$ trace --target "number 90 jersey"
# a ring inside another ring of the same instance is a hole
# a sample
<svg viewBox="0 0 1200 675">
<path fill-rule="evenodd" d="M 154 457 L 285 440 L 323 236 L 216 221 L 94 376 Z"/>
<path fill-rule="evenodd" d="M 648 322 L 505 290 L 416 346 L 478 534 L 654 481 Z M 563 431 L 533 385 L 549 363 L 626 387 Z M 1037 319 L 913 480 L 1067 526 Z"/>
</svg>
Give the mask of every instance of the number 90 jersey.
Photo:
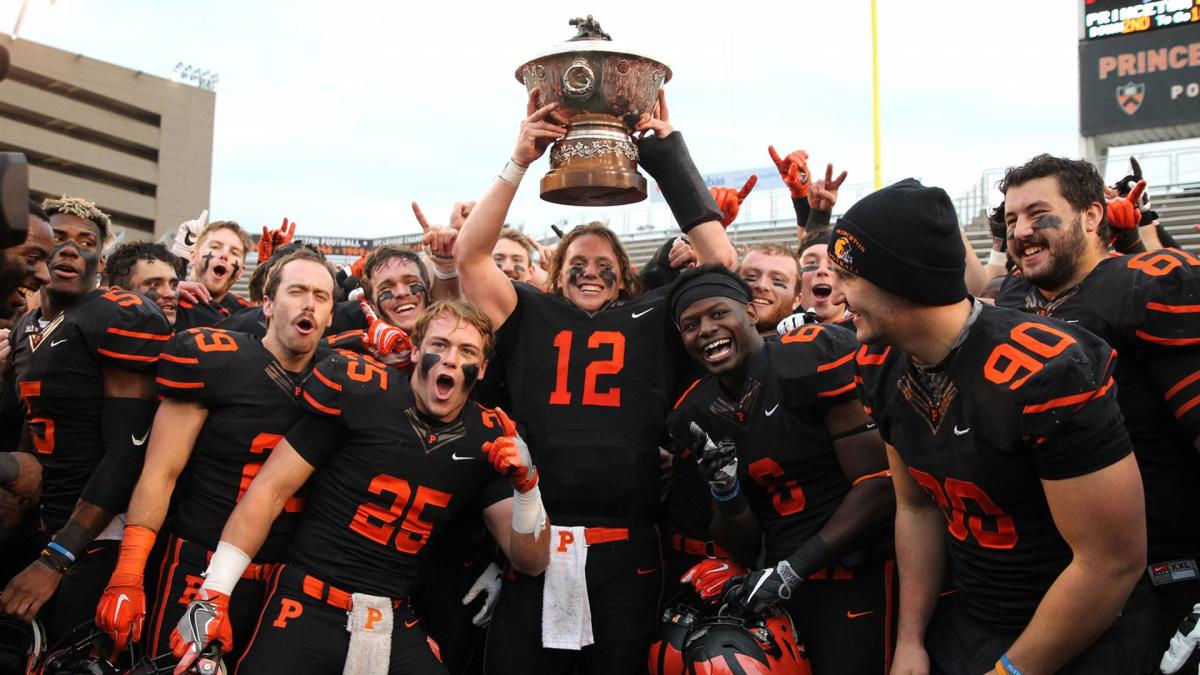
<svg viewBox="0 0 1200 675">
<path fill-rule="evenodd" d="M 468 504 L 487 507 L 513 495 L 509 481 L 494 470 L 481 446 L 503 435 L 495 413 L 468 400 L 457 419 L 443 423 L 419 412 L 407 376 L 370 358 L 339 352 L 320 360 L 302 395 L 310 412 L 285 436 L 291 447 L 314 468 L 303 515 L 284 558 L 325 581 L 345 590 L 395 598 L 407 597 L 428 542 L 458 510 Z"/>
<path fill-rule="evenodd" d="M 171 520 L 174 531 L 186 539 L 215 550 L 226 520 L 277 443 L 304 414 L 300 402 L 301 388 L 312 372 L 311 367 L 297 374 L 285 370 L 256 336 L 212 328 L 193 328 L 177 334 L 162 351 L 157 378 L 158 390 L 163 397 L 199 403 L 209 411 L 172 500 Z M 303 501 L 297 496 L 288 500 L 255 558 L 256 562 L 277 562 L 296 522 Z M 312 359 L 317 362 L 329 351 L 319 348 Z"/>
<path fill-rule="evenodd" d="M 1056 529 L 1040 481 L 1065 479 L 1097 471 L 1129 455 L 1132 449 L 1113 393 L 1114 350 L 1094 335 L 1061 322 L 983 304 L 962 344 L 940 365 L 927 369 L 915 367 L 908 355 L 893 348 L 864 345 L 856 356 L 862 397 L 885 440 L 898 450 L 911 476 L 941 508 L 947 520 L 947 541 L 953 581 L 964 607 L 976 620 L 999 631 L 1020 632 L 1028 623 L 1046 590 L 1071 560 L 1071 550 Z"/>
<path fill-rule="evenodd" d="M 546 294 L 524 283 L 515 283 L 519 303 L 498 332 L 497 360 L 503 365 L 513 409 L 541 476 L 540 488 L 547 511 L 557 525 L 586 525 L 629 524 L 630 519 L 649 521 L 658 499 L 658 447 L 665 437 L 665 421 L 675 397 L 677 373 L 686 372 L 687 357 L 667 310 L 665 289 L 658 289 L 631 300 L 614 303 L 591 315 L 558 295 Z"/>
</svg>

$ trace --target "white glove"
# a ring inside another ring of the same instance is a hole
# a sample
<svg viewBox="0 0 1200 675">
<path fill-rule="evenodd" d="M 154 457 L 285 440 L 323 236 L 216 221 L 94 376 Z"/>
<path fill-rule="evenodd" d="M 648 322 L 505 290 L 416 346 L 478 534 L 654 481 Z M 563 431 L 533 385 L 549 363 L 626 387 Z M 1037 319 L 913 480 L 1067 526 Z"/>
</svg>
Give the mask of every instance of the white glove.
<svg viewBox="0 0 1200 675">
<path fill-rule="evenodd" d="M 1163 655 L 1159 666 L 1162 673 L 1169 675 L 1175 673 L 1185 664 L 1200 641 L 1200 603 L 1193 606 L 1193 612 L 1185 618 L 1170 641 L 1168 649 Z"/>
<path fill-rule="evenodd" d="M 479 627 L 484 627 L 489 624 L 502 584 L 502 569 L 493 561 L 488 566 L 473 584 L 461 601 L 463 605 L 467 605 L 482 593 L 484 594 L 484 605 L 472 619 L 472 623 Z"/>
<path fill-rule="evenodd" d="M 809 323 L 816 323 L 815 315 L 811 309 L 810 310 L 798 312 L 788 316 L 783 319 L 776 325 L 777 334 L 782 335 Z"/>
<path fill-rule="evenodd" d="M 197 219 L 185 221 L 179 225 L 174 243 L 171 250 L 173 254 L 185 258 L 189 258 L 194 248 L 198 234 L 208 224 L 208 212 L 205 208 Z"/>
</svg>

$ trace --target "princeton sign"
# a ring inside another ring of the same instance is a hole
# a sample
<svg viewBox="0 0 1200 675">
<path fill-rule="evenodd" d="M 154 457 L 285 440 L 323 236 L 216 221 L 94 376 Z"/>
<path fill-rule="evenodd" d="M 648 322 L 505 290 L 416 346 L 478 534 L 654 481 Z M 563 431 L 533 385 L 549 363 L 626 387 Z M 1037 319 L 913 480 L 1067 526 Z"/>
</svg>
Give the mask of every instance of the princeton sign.
<svg viewBox="0 0 1200 675">
<path fill-rule="evenodd" d="M 1080 67 L 1080 133 L 1085 136 L 1180 125 L 1200 122 L 1200 24 L 1187 24 L 1166 29 L 1132 33 L 1102 40 L 1081 41 L 1079 45 Z"/>
</svg>

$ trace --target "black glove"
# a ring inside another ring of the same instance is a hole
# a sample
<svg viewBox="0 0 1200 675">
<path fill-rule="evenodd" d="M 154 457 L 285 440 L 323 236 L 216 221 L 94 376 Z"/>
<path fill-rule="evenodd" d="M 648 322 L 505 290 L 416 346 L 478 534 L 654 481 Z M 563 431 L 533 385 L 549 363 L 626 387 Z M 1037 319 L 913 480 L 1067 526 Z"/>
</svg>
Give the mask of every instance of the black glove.
<svg viewBox="0 0 1200 675">
<path fill-rule="evenodd" d="M 713 494 L 719 498 L 735 492 L 738 486 L 737 475 L 737 451 L 736 446 L 731 439 L 724 439 L 715 445 L 707 434 L 694 422 L 690 422 L 690 429 L 695 438 L 692 449 L 696 456 L 701 472 L 709 484 Z"/>
<path fill-rule="evenodd" d="M 724 604 L 755 615 L 761 615 L 768 607 L 789 599 L 794 591 L 802 582 L 802 578 L 795 574 L 786 560 L 779 562 L 776 567 L 760 569 L 730 581 L 724 599 Z"/>
<path fill-rule="evenodd" d="M 708 221 L 721 221 L 722 214 L 703 179 L 696 168 L 680 132 L 675 131 L 665 137 L 650 134 L 637 140 L 640 164 L 656 181 L 681 230 L 686 233 L 695 226 Z"/>
</svg>

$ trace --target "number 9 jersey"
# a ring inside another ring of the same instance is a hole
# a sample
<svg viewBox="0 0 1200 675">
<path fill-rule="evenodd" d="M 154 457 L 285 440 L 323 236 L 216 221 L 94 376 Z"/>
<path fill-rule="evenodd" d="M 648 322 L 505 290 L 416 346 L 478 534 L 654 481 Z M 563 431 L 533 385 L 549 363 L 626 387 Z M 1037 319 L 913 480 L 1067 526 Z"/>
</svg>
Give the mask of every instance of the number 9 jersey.
<svg viewBox="0 0 1200 675">
<path fill-rule="evenodd" d="M 926 368 L 916 366 L 908 355 L 894 348 L 871 345 L 861 347 L 855 358 L 861 377 L 860 392 L 884 439 L 898 450 L 911 475 L 942 510 L 947 520 L 947 542 L 953 584 L 967 613 L 985 626 L 1017 634 L 1027 625 L 1044 594 L 1073 557 L 1053 520 L 1040 482 L 1086 475 L 1115 463 L 1132 452 L 1113 391 L 1114 350 L 1094 335 L 1065 323 L 977 303 L 964 339 L 941 364 Z"/>
</svg>

